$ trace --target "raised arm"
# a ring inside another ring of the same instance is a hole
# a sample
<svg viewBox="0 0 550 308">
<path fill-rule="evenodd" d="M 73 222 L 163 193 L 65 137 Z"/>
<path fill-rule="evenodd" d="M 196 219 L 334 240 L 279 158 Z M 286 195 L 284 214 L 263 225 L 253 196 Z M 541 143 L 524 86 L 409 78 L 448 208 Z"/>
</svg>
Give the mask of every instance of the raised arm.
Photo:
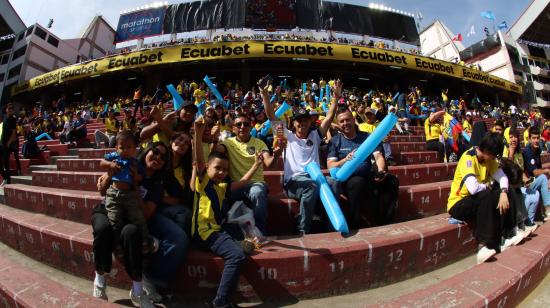
<svg viewBox="0 0 550 308">
<path fill-rule="evenodd" d="M 432 123 L 439 117 L 444 115 L 445 113 L 445 111 L 443 110 L 435 112 L 434 112 L 430 114 L 429 119 L 430 123 Z"/>
<path fill-rule="evenodd" d="M 332 88 L 333 94 L 331 98 L 331 105 L 327 113 L 326 117 L 321 123 L 319 129 L 322 136 L 326 136 L 327 132 L 329 129 L 333 121 L 338 103 L 338 101 L 341 97 L 343 84 L 340 79 L 337 79 L 334 84 Z"/>
<path fill-rule="evenodd" d="M 205 127 L 204 119 L 201 115 L 195 122 L 195 125 L 193 143 L 193 152 L 195 157 L 196 171 L 196 176 L 200 176 L 204 172 L 205 168 L 205 164 L 203 151 L 202 146 L 202 139 Z"/>
<path fill-rule="evenodd" d="M 270 99 L 268 91 L 269 86 L 272 82 L 268 82 L 266 86 L 263 88 L 259 87 L 260 93 L 264 107 L 264 109 L 268 119 L 271 121 L 276 121 L 275 113 L 274 111 L 273 104 L 270 103 Z M 260 83 L 261 82 L 258 82 L 258 87 Z"/>
<path fill-rule="evenodd" d="M 255 162 L 243 177 L 238 181 L 232 182 L 231 184 L 231 188 L 232 190 L 236 190 L 241 188 L 247 184 L 250 180 L 259 167 L 263 162 L 264 158 L 264 153 L 262 152 L 257 152 L 255 158 Z"/>
</svg>

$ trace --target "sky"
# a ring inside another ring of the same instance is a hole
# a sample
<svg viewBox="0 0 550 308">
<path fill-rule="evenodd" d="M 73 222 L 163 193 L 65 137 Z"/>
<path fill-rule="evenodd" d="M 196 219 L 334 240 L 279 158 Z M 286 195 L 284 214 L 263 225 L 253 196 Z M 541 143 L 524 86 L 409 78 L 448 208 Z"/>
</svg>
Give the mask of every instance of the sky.
<svg viewBox="0 0 550 308">
<path fill-rule="evenodd" d="M 455 34 L 462 33 L 464 46 L 468 46 L 484 38 L 483 27 L 487 26 L 492 30 L 493 24 L 481 17 L 480 13 L 487 10 L 492 11 L 496 17 L 495 26 L 505 20 L 510 27 L 532 0 L 396 0 L 382 0 L 378 1 L 356 0 L 332 0 L 336 2 L 342 2 L 359 5 L 367 5 L 371 2 L 414 13 L 420 12 L 423 17 L 421 24 L 421 29 L 427 26 L 436 19 L 440 20 Z M 124 10 L 152 3 L 154 0 L 149 1 L 145 0 L 9 0 L 24 22 L 28 26 L 37 22 L 46 27 L 50 18 L 55 20 L 51 31 L 61 39 L 76 38 L 82 30 L 92 19 L 97 14 L 103 15 L 110 24 L 116 29 L 120 12 Z M 476 34 L 470 37 L 466 36 L 473 24 Z M 189 1 L 171 0 L 170 4 Z"/>
</svg>

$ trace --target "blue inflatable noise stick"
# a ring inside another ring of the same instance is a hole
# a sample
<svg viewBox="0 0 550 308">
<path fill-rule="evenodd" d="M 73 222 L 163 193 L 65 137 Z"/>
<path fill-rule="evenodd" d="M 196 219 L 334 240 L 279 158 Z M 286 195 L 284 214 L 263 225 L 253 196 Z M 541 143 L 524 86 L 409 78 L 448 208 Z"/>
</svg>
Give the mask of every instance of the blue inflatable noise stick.
<svg viewBox="0 0 550 308">
<path fill-rule="evenodd" d="M 330 170 L 331 176 L 341 182 L 345 182 L 351 175 L 367 158 L 390 132 L 395 125 L 398 119 L 394 113 L 389 113 L 373 132 L 357 149 L 352 159 L 348 161 L 340 168 L 334 168 Z"/>
<path fill-rule="evenodd" d="M 291 107 L 285 100 L 282 105 L 276 110 L 275 115 L 276 118 L 281 118 Z"/>
<path fill-rule="evenodd" d="M 215 96 L 219 102 L 223 102 L 224 100 L 217 88 L 214 85 L 210 80 L 208 76 L 206 75 L 203 80 Z"/>
<path fill-rule="evenodd" d="M 397 92 L 392 99 L 392 101 L 396 101 L 396 100 L 400 94 L 400 92 Z"/>
<path fill-rule="evenodd" d="M 174 110 L 179 110 L 182 105 L 183 105 L 184 101 L 183 99 L 176 90 L 172 84 L 170 84 L 166 86 L 166 87 L 170 94 L 172 95 L 173 99 L 174 106 Z"/>
<path fill-rule="evenodd" d="M 38 141 L 44 138 L 46 138 L 48 140 L 53 140 L 51 136 L 47 133 L 45 132 L 40 135 L 36 137 L 35 138 L 36 141 Z"/>
<path fill-rule="evenodd" d="M 206 100 L 204 100 L 200 102 L 197 106 L 198 109 L 197 116 L 203 115 L 204 113 L 205 106 L 206 104 Z"/>
<path fill-rule="evenodd" d="M 287 86 L 287 79 L 285 78 L 283 82 L 283 89 L 286 90 Z"/>
<path fill-rule="evenodd" d="M 305 96 L 306 94 L 307 88 L 307 84 L 305 83 L 302 84 L 303 95 Z"/>
<path fill-rule="evenodd" d="M 328 83 L 325 88 L 325 94 L 328 100 L 330 100 L 330 94 L 331 94 L 330 90 L 330 86 Z"/>
<path fill-rule="evenodd" d="M 471 138 L 470 135 L 469 135 L 464 131 L 462 131 L 462 135 L 465 140 L 469 143 Z"/>
<path fill-rule="evenodd" d="M 281 118 L 284 114 L 284 113 L 290 109 L 290 105 L 288 105 L 285 100 L 282 105 L 275 111 L 275 114 L 276 118 Z M 267 136 L 270 128 L 271 128 L 271 124 L 270 120 L 266 120 L 264 125 L 262 129 L 258 132 L 256 134 L 263 137 Z"/>
<path fill-rule="evenodd" d="M 319 99 L 322 99 L 324 96 L 324 90 L 326 89 L 322 88 L 321 87 L 320 92 Z"/>
<path fill-rule="evenodd" d="M 320 198 L 323 205 L 334 229 L 344 234 L 348 234 L 349 232 L 348 226 L 346 220 L 336 199 L 330 187 L 320 169 L 319 165 L 315 162 L 312 162 L 305 166 L 305 170 L 311 178 L 316 182 L 319 187 L 320 191 Z"/>
</svg>

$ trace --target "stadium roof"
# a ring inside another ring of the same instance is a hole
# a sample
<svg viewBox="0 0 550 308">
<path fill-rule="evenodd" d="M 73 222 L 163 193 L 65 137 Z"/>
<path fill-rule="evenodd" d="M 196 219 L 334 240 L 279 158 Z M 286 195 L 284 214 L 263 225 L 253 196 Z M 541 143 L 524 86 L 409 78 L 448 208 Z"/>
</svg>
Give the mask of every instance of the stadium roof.
<svg viewBox="0 0 550 308">
<path fill-rule="evenodd" d="M 550 44 L 550 0 L 533 0 L 516 21 L 508 32 L 513 38 L 541 44 Z"/>
</svg>

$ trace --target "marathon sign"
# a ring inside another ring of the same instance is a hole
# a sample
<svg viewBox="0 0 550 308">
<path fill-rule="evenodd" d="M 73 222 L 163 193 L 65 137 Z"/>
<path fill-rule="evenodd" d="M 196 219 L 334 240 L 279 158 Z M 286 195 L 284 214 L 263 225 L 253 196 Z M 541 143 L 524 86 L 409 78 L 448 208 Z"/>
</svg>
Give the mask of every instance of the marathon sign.
<svg viewBox="0 0 550 308">
<path fill-rule="evenodd" d="M 115 36 L 115 43 L 116 43 L 153 36 L 162 35 L 163 31 L 165 11 L 165 7 L 155 8 L 133 12 L 120 16 Z"/>
<path fill-rule="evenodd" d="M 415 71 L 420 71 L 457 78 L 522 94 L 522 87 L 516 84 L 487 73 L 471 69 L 457 64 L 416 55 L 375 48 L 350 45 L 306 42 L 270 41 L 244 41 L 240 42 L 220 42 L 197 44 L 189 44 L 159 48 L 108 57 L 59 69 L 33 78 L 25 84 L 12 87 L 12 95 L 37 88 L 78 78 L 85 78 L 95 75 L 100 75 L 130 68 L 146 68 L 151 66 L 172 64 L 182 62 L 219 61 L 245 59 L 293 59 L 297 58 L 324 61 L 334 61 L 368 63 L 390 67 L 398 67 Z"/>
</svg>

